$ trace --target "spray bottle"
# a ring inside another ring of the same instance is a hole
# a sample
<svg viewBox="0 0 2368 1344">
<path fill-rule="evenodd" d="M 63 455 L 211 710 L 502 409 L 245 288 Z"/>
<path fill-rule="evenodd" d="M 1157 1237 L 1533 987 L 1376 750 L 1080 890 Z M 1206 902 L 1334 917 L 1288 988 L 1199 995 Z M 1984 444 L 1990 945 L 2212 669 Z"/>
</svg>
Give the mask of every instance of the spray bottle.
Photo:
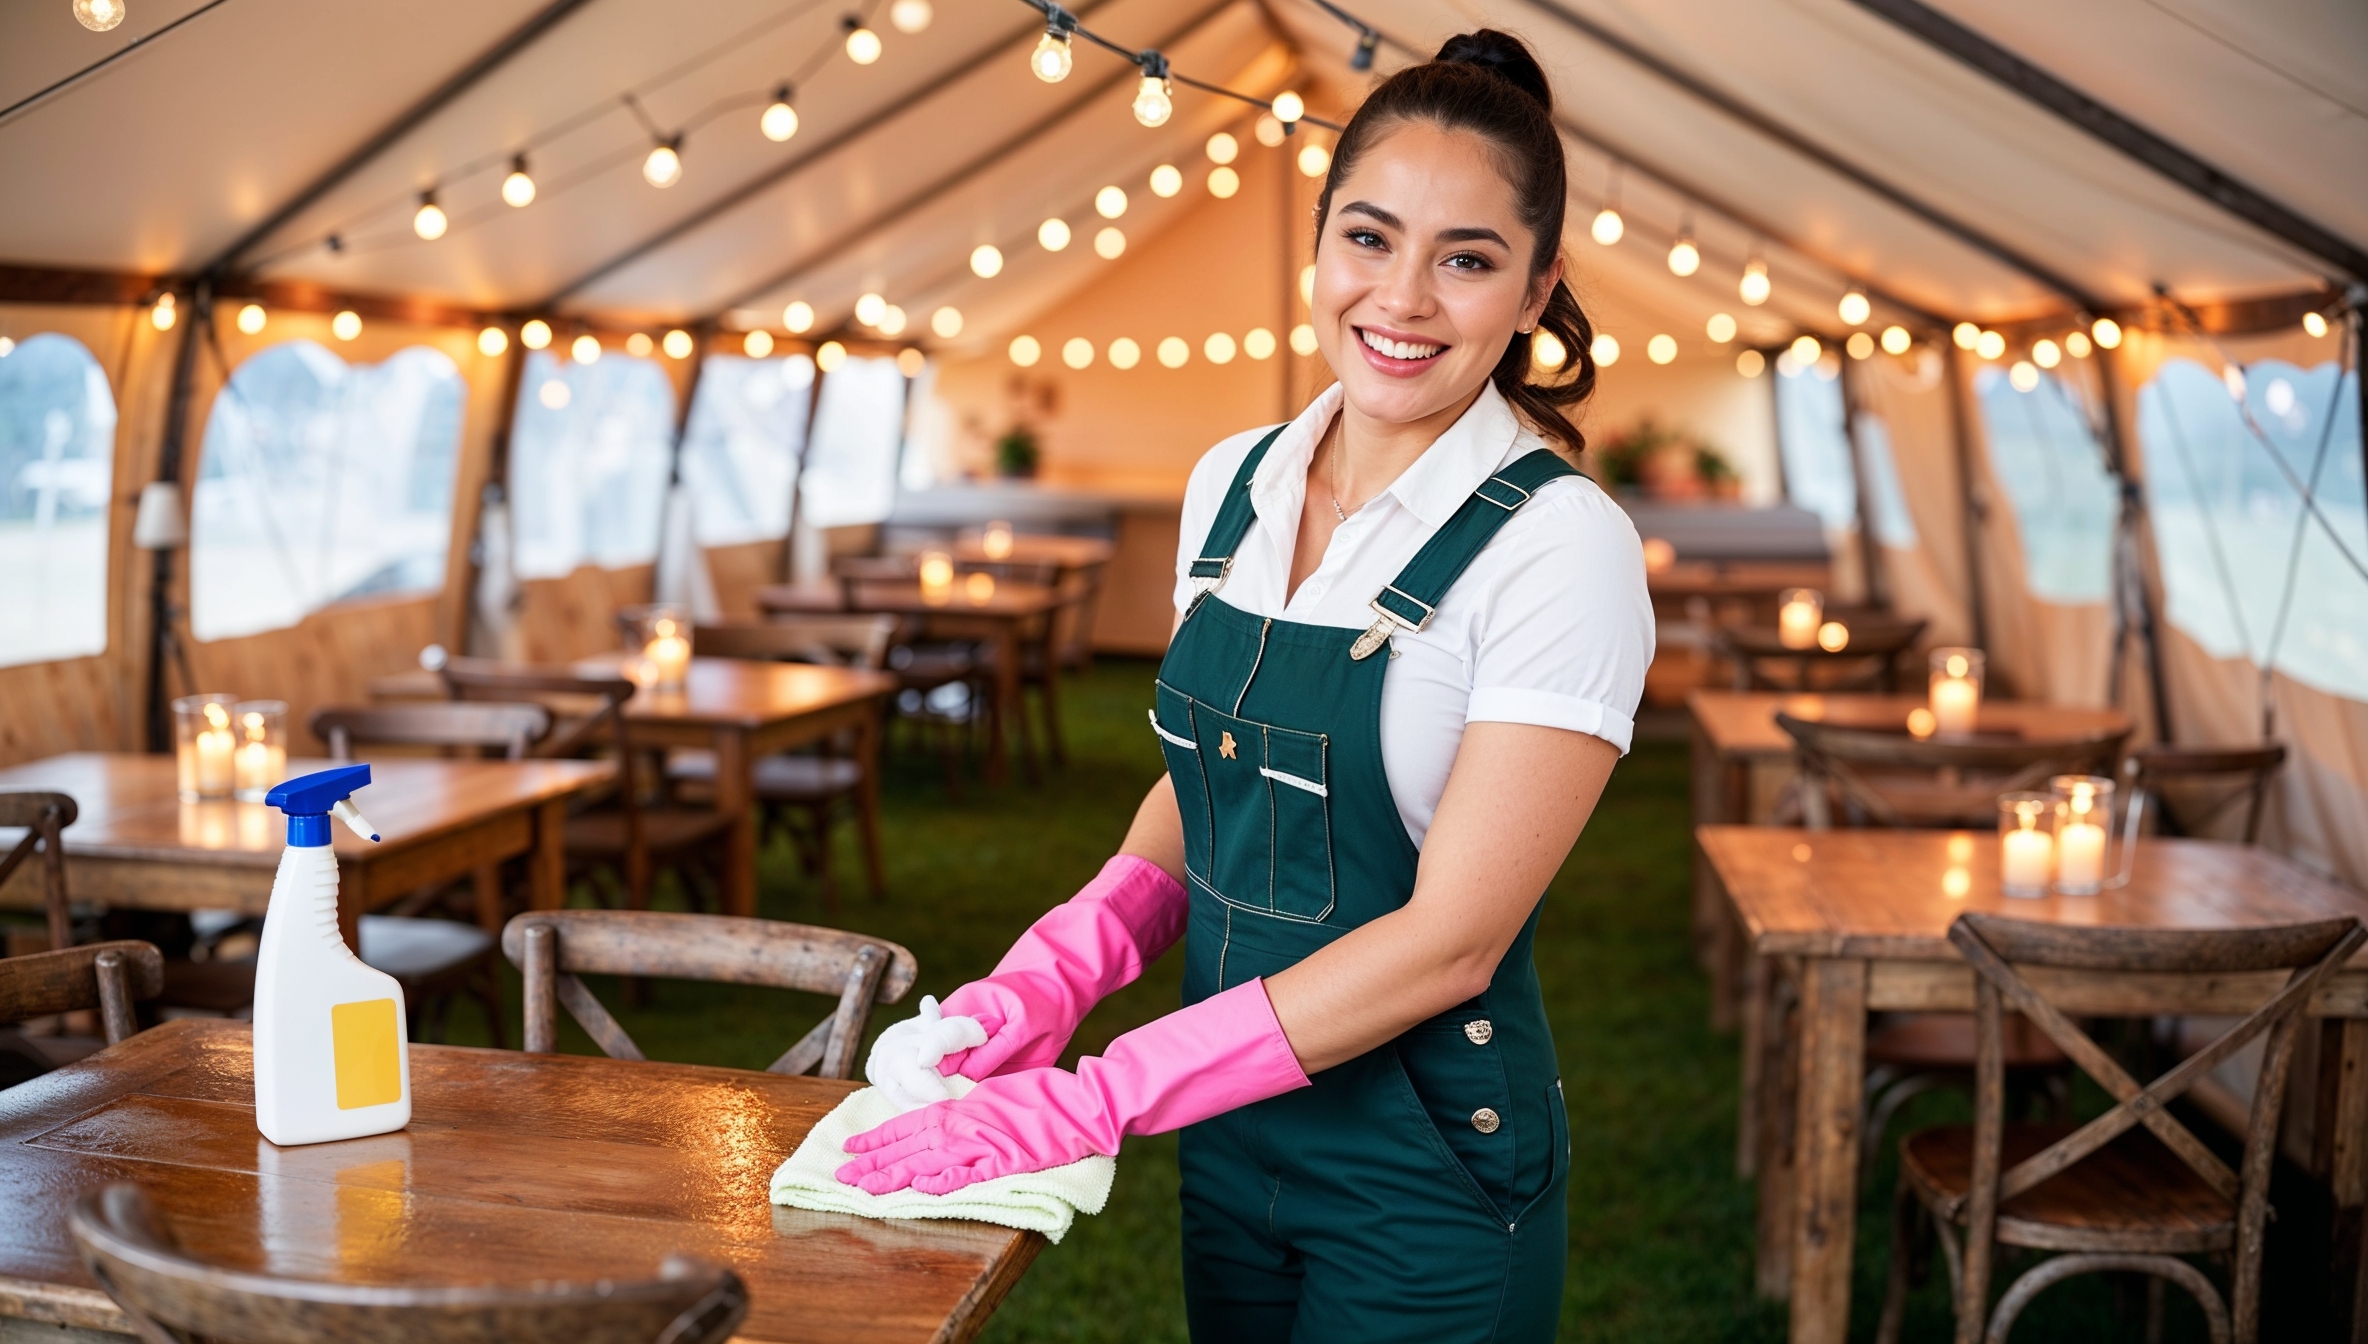
<svg viewBox="0 0 2368 1344">
<path fill-rule="evenodd" d="M 381 838 L 347 799 L 371 779 L 368 765 L 351 765 L 299 777 L 272 788 L 265 800 L 288 815 L 288 843 L 275 878 L 258 954 L 253 1031 L 257 1124 L 265 1139 L 282 1146 L 370 1136 L 404 1128 L 411 1112 L 403 991 L 396 979 L 361 962 L 341 936 L 338 920 L 338 871 L 329 838 L 332 813 L 369 841 Z"/>
</svg>

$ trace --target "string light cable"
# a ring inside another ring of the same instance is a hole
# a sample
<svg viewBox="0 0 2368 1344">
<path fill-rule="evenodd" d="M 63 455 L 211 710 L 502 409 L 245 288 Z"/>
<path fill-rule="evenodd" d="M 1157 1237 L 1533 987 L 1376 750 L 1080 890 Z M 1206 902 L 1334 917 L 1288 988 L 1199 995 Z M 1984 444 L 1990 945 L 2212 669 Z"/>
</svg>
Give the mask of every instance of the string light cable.
<svg viewBox="0 0 2368 1344">
<path fill-rule="evenodd" d="M 1054 0 L 1020 0 L 1046 17 L 1048 42 L 1060 35 L 1081 37 L 1089 43 L 1136 65 L 1147 83 L 1154 80 L 1169 81 L 1252 106 L 1276 115 L 1288 131 L 1302 121 L 1337 133 L 1343 129 L 1341 124 L 1305 114 L 1284 118 L 1276 108 L 1277 99 L 1262 98 L 1174 71 L 1164 54 L 1152 49 L 1136 50 L 1112 40 L 1088 28 L 1072 13 Z M 1065 64 L 1060 74 L 1067 75 Z"/>
<path fill-rule="evenodd" d="M 2258 672 L 2258 694 L 2262 717 L 2263 742 L 2273 741 L 2275 721 L 2271 677 L 2277 653 L 2282 644 L 2297 587 L 2304 539 L 2308 534 L 2307 520 L 2298 512 L 2289 551 L 2277 612 Z M 2361 325 L 2357 311 L 2348 315 L 2346 337 L 2338 370 L 2321 423 L 2318 445 L 2315 449 L 2308 481 L 2308 489 L 2315 494 L 2331 447 L 2336 412 L 2341 405 L 2344 382 L 2355 374 Z"/>
</svg>

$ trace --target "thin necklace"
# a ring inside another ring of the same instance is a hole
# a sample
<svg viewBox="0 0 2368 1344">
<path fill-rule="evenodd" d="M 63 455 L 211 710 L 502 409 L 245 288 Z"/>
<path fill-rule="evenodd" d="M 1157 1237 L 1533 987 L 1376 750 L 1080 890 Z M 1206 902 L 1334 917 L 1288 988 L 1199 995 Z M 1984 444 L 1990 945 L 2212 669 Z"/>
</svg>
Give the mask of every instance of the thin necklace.
<svg viewBox="0 0 2368 1344">
<path fill-rule="evenodd" d="M 1330 486 L 1331 502 L 1339 522 L 1345 523 L 1348 515 L 1340 503 L 1340 475 L 1339 470 L 1342 447 L 1337 434 L 1337 421 L 1332 445 L 1333 459 L 1330 465 L 1331 482 Z"/>
</svg>

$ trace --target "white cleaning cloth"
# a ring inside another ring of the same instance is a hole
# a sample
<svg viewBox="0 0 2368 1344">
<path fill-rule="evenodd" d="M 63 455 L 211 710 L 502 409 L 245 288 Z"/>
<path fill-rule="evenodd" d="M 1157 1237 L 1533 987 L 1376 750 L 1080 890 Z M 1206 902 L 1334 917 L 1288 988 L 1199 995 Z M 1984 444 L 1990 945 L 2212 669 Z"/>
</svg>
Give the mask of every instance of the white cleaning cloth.
<svg viewBox="0 0 2368 1344">
<path fill-rule="evenodd" d="M 970 1219 L 1040 1233 L 1057 1245 L 1079 1213 L 1098 1214 L 1104 1207 L 1114 1179 L 1115 1160 L 1097 1154 L 1043 1172 L 985 1180 L 940 1197 L 906 1189 L 878 1196 L 837 1181 L 834 1172 L 850 1159 L 843 1146 L 846 1139 L 880 1125 L 900 1113 L 898 1105 L 876 1086 L 852 1094 L 820 1121 L 771 1179 L 771 1201 L 803 1209 L 886 1219 Z M 947 1080 L 956 1098 L 976 1084 L 958 1076 Z"/>
<path fill-rule="evenodd" d="M 864 1066 L 867 1079 L 889 1096 L 900 1112 L 914 1110 L 956 1096 L 937 1067 L 947 1054 L 986 1045 L 987 1033 L 975 1017 L 943 1015 L 935 996 L 923 995 L 917 1016 L 889 1025 L 876 1040 Z"/>
</svg>

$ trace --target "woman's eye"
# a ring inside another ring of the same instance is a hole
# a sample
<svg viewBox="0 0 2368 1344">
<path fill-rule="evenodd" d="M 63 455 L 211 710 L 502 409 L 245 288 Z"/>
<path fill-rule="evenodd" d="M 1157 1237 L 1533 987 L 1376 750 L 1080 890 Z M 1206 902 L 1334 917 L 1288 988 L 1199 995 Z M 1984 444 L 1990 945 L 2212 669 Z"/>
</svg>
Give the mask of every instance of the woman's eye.
<svg viewBox="0 0 2368 1344">
<path fill-rule="evenodd" d="M 1460 253 L 1448 257 L 1444 264 L 1453 268 L 1472 270 L 1484 270 L 1490 268 L 1490 263 L 1486 258 L 1470 253 Z"/>
<path fill-rule="evenodd" d="M 1343 235 L 1347 240 L 1361 247 L 1379 248 L 1385 244 L 1378 232 L 1368 229 L 1350 229 Z"/>
</svg>

